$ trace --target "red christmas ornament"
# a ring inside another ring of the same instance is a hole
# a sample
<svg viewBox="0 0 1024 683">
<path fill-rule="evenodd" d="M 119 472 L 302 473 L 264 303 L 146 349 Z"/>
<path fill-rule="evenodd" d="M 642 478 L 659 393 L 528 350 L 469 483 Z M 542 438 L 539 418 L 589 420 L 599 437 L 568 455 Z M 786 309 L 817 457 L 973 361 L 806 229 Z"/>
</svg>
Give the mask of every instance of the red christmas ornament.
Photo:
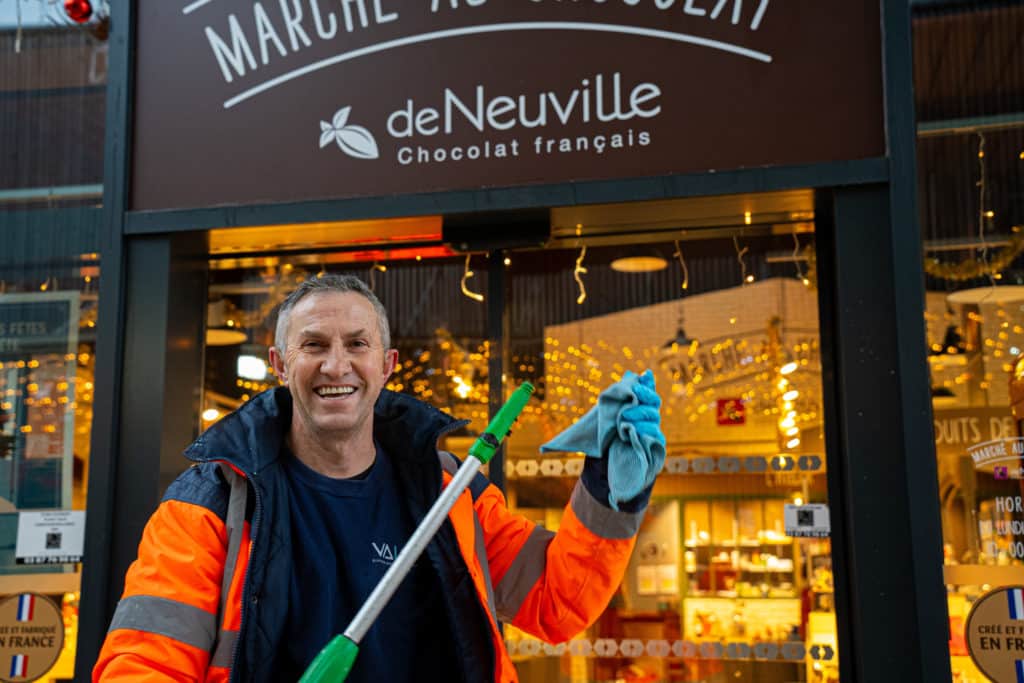
<svg viewBox="0 0 1024 683">
<path fill-rule="evenodd" d="M 67 16 L 75 22 L 81 24 L 87 22 L 93 14 L 93 8 L 90 0 L 64 0 L 64 6 Z"/>
</svg>

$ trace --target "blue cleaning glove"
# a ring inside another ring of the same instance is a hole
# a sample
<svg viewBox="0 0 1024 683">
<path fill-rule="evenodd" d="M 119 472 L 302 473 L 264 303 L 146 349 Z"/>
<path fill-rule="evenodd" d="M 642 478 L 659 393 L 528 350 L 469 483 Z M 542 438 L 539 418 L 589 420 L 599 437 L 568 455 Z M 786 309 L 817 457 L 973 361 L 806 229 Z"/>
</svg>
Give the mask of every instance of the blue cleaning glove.
<svg viewBox="0 0 1024 683">
<path fill-rule="evenodd" d="M 591 457 L 605 459 L 608 483 L 608 504 L 617 511 L 621 503 L 632 500 L 651 487 L 656 476 L 664 464 L 666 440 L 660 428 L 660 398 L 656 392 L 653 373 L 648 370 L 639 376 L 628 370 L 621 380 L 605 389 L 599 396 L 597 404 L 574 424 L 541 447 L 542 452 L 557 451 L 582 452 Z"/>
</svg>

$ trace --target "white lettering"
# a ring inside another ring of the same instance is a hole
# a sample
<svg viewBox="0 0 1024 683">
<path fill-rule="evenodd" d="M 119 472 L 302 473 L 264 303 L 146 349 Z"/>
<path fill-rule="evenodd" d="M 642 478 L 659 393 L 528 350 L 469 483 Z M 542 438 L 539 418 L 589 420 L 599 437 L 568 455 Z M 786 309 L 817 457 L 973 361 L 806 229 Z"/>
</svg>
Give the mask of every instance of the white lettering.
<svg viewBox="0 0 1024 683">
<path fill-rule="evenodd" d="M 397 138 L 410 137 L 413 135 L 413 101 L 408 98 L 405 109 L 396 110 L 387 118 L 387 129 L 390 135 Z M 396 127 L 396 123 L 403 118 L 406 123 L 404 128 L 400 129 Z"/>
<path fill-rule="evenodd" d="M 269 18 L 260 1 L 253 4 L 254 18 L 256 22 L 258 37 L 260 42 L 261 60 L 263 65 L 269 64 L 269 55 L 268 44 L 272 42 L 277 49 L 281 56 L 287 56 L 287 52 L 283 44 L 272 25 Z"/>
<path fill-rule="evenodd" d="M 416 114 L 415 124 L 417 132 L 422 135 L 429 136 L 436 134 L 439 130 L 439 125 L 428 126 L 440 118 L 439 112 L 435 109 L 429 108 L 425 108 Z"/>
<path fill-rule="evenodd" d="M 1013 418 L 1009 417 L 994 417 L 990 418 L 990 428 L 991 438 L 996 439 L 1011 438 L 1016 437 Z"/>
<path fill-rule="evenodd" d="M 351 32 L 355 29 L 351 11 L 351 5 L 355 4 L 359 15 L 359 23 L 362 28 L 366 28 L 369 23 L 365 5 L 363 0 L 341 0 L 346 30 L 346 31 Z"/>
<path fill-rule="evenodd" d="M 389 14 L 385 14 L 381 4 L 381 0 L 374 0 L 374 13 L 375 19 L 377 24 L 388 23 L 394 21 L 399 17 L 398 12 L 393 12 Z"/>
<path fill-rule="evenodd" d="M 288 0 L 280 0 L 281 11 L 284 18 L 292 50 L 297 52 L 300 48 L 300 41 L 308 48 L 313 42 L 300 24 L 303 16 L 301 7 L 300 0 L 292 0 L 292 5 L 290 11 Z"/>
<path fill-rule="evenodd" d="M 634 88 L 630 96 L 630 102 L 631 108 L 636 116 L 643 118 L 651 118 L 657 116 L 661 111 L 660 105 L 656 106 L 651 109 L 643 109 L 642 105 L 650 100 L 660 97 L 661 93 L 660 89 L 657 85 L 650 83 L 642 83 Z"/>
<path fill-rule="evenodd" d="M 755 31 L 758 29 L 766 11 L 770 0 L 761 0 L 761 4 L 759 6 L 751 23 L 750 28 Z"/>
<path fill-rule="evenodd" d="M 556 94 L 552 92 L 547 93 L 548 97 L 552 104 L 559 119 L 563 125 L 567 124 L 574 108 L 576 102 L 580 95 L 580 90 L 573 90 L 566 105 L 563 107 Z"/>
<path fill-rule="evenodd" d="M 328 13 L 329 25 L 329 29 L 324 29 L 323 20 L 319 9 L 318 0 L 310 0 L 310 8 L 313 15 L 316 29 L 318 37 L 325 40 L 333 38 L 337 32 L 337 22 L 336 17 L 333 12 Z"/>
<path fill-rule="evenodd" d="M 408 138 L 417 134 L 425 136 L 453 134 L 463 120 L 480 133 L 488 130 L 505 131 L 520 126 L 524 128 L 542 128 L 555 121 L 565 126 L 573 122 L 589 123 L 590 99 L 589 79 L 582 79 L 580 87 L 563 94 L 551 91 L 513 96 L 500 95 L 489 98 L 484 85 L 475 85 L 475 97 L 471 98 L 450 88 L 444 88 L 442 108 L 418 107 L 414 100 L 407 99 L 403 107 L 391 112 L 387 119 L 387 130 L 395 138 Z M 658 116 L 663 110 L 659 102 L 662 92 L 658 85 L 647 82 L 636 84 L 627 90 L 621 73 L 616 72 L 609 77 L 599 74 L 594 79 L 595 114 L 601 122 L 627 121 L 635 117 L 650 118 Z M 529 105 L 536 96 L 536 112 L 530 111 Z M 549 119 L 547 112 L 549 105 L 555 114 Z"/>
<path fill-rule="evenodd" d="M 487 107 L 487 119 L 490 126 L 495 129 L 500 130 L 507 130 L 515 126 L 517 122 L 515 116 L 500 122 L 499 117 L 515 110 L 517 105 L 515 101 L 508 97 L 504 96 L 500 96 L 490 101 Z"/>
<path fill-rule="evenodd" d="M 445 100 L 445 133 L 448 134 L 452 133 L 452 105 L 454 104 L 462 113 L 470 124 L 480 132 L 484 132 L 484 87 L 480 84 L 476 89 L 477 97 L 476 116 L 450 89 L 446 88 L 444 96 Z"/>
<path fill-rule="evenodd" d="M 519 140 L 493 143 L 489 140 L 485 140 L 482 145 L 425 147 L 421 146 L 412 147 L 406 146 L 399 148 L 397 155 L 397 160 L 401 165 L 458 162 L 468 160 L 503 158 L 511 156 L 519 156 Z"/>
<path fill-rule="evenodd" d="M 706 13 L 706 9 L 694 7 L 693 0 L 686 0 L 684 8 L 684 13 L 695 16 L 704 16 Z"/>
<path fill-rule="evenodd" d="M 1012 513 L 1024 512 L 1024 508 L 1022 508 L 1022 497 L 1004 496 L 995 498 L 996 512 L 1014 514 Z"/>
<path fill-rule="evenodd" d="M 221 69 L 226 82 L 231 83 L 233 79 L 232 74 L 228 67 L 229 63 L 239 77 L 245 76 L 245 65 L 243 57 L 248 64 L 251 71 L 257 68 L 254 56 L 237 19 L 234 14 L 229 14 L 228 18 L 231 36 L 232 46 L 230 51 L 226 44 L 210 26 L 205 27 L 205 34 Z"/>
</svg>

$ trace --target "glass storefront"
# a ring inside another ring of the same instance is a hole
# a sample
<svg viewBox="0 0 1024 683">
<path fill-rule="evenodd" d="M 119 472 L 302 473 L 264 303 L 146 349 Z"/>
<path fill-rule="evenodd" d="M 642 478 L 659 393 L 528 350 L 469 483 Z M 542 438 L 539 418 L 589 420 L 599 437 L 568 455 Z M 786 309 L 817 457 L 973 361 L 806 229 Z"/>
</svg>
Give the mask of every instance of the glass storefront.
<svg viewBox="0 0 1024 683">
<path fill-rule="evenodd" d="M 301 278 L 321 272 L 352 272 L 370 283 L 388 310 L 400 362 L 388 388 L 411 394 L 471 423 L 445 440 L 444 447 L 462 455 L 487 421 L 492 352 L 488 334 L 488 268 L 501 267 L 506 299 L 500 310 L 502 386 L 506 394 L 526 380 L 538 387 L 507 443 L 504 470 L 509 508 L 555 530 L 584 462 L 578 454 L 540 453 L 539 447 L 592 409 L 599 393 L 629 370 L 655 372 L 669 451 L 624 582 L 600 620 L 568 643 L 550 646 L 508 625 L 504 635 L 524 682 L 641 681 L 837 681 L 838 655 L 830 546 L 822 510 L 827 504 L 820 344 L 810 192 L 771 198 L 733 198 L 729 215 L 700 219 L 714 227 L 704 230 L 640 230 L 609 235 L 614 214 L 637 210 L 628 206 L 590 207 L 586 217 L 558 209 L 552 211 L 552 238 L 545 247 L 465 254 L 440 245 L 392 250 L 345 250 L 236 259 L 227 251 L 211 261 L 203 413 L 204 427 L 275 382 L 262 361 L 272 340 L 276 306 Z M 639 205 L 646 211 L 681 217 L 685 202 Z"/>
<path fill-rule="evenodd" d="M 1021 60 L 1015 56 L 1024 9 L 1019 4 L 968 2 L 945 7 L 923 8 L 914 24 L 918 129 L 918 178 L 926 280 L 926 323 L 943 539 L 944 578 L 947 589 L 953 681 L 960 683 L 981 683 L 996 676 L 986 643 L 971 642 L 971 614 L 986 595 L 1002 592 L 1003 587 L 1024 585 L 1024 514 L 1021 510 L 1022 452 L 1021 358 L 1024 347 L 1024 199 L 1020 191 L 1024 177 L 1024 122 L 1021 118 Z"/>
<path fill-rule="evenodd" d="M 47 683 L 71 681 L 77 652 L 84 527 L 92 432 L 100 265 L 96 239 L 97 207 L 102 203 L 104 131 L 108 46 L 105 2 L 84 3 L 93 15 L 81 25 L 70 20 L 62 3 L 0 2 L 0 216 L 3 224 L 0 251 L 0 594 L 6 638 L 0 641 L 5 670 L 20 652 L 24 676 Z M 56 636 L 45 648 L 17 649 L 11 603 L 35 605 L 26 628 Z M 71 209 L 66 214 L 48 209 Z"/>
<path fill-rule="evenodd" d="M 67 17 L 62 3 L 16 1 L 0 3 L 0 182 L 0 212 L 73 206 L 96 206 L 102 201 L 104 130 L 108 46 L 105 2 L 95 2 L 90 20 L 78 26 Z"/>
<path fill-rule="evenodd" d="M 41 680 L 45 683 L 71 680 L 75 661 L 81 576 L 81 561 L 91 437 L 99 268 L 95 253 L 39 267 L 0 266 L 0 595 L 9 596 L 31 592 L 46 597 L 59 607 L 63 623 L 63 644 L 50 654 L 57 660 Z"/>
</svg>

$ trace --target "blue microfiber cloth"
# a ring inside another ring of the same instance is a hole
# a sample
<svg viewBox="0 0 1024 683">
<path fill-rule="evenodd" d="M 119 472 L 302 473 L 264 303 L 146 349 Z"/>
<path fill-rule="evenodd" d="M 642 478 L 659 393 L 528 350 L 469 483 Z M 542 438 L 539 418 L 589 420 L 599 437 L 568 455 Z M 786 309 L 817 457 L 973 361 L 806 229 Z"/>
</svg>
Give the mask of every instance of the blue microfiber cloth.
<svg viewBox="0 0 1024 683">
<path fill-rule="evenodd" d="M 656 394 L 654 376 L 648 369 L 641 377 L 628 370 L 621 380 L 608 387 L 599 395 L 597 405 L 571 426 L 540 448 L 542 452 L 556 451 L 581 452 L 591 457 L 607 459 L 609 504 L 614 510 L 619 510 L 619 503 L 631 500 L 651 486 L 664 463 L 666 453 L 665 438 L 660 429 L 660 397 Z"/>
</svg>

